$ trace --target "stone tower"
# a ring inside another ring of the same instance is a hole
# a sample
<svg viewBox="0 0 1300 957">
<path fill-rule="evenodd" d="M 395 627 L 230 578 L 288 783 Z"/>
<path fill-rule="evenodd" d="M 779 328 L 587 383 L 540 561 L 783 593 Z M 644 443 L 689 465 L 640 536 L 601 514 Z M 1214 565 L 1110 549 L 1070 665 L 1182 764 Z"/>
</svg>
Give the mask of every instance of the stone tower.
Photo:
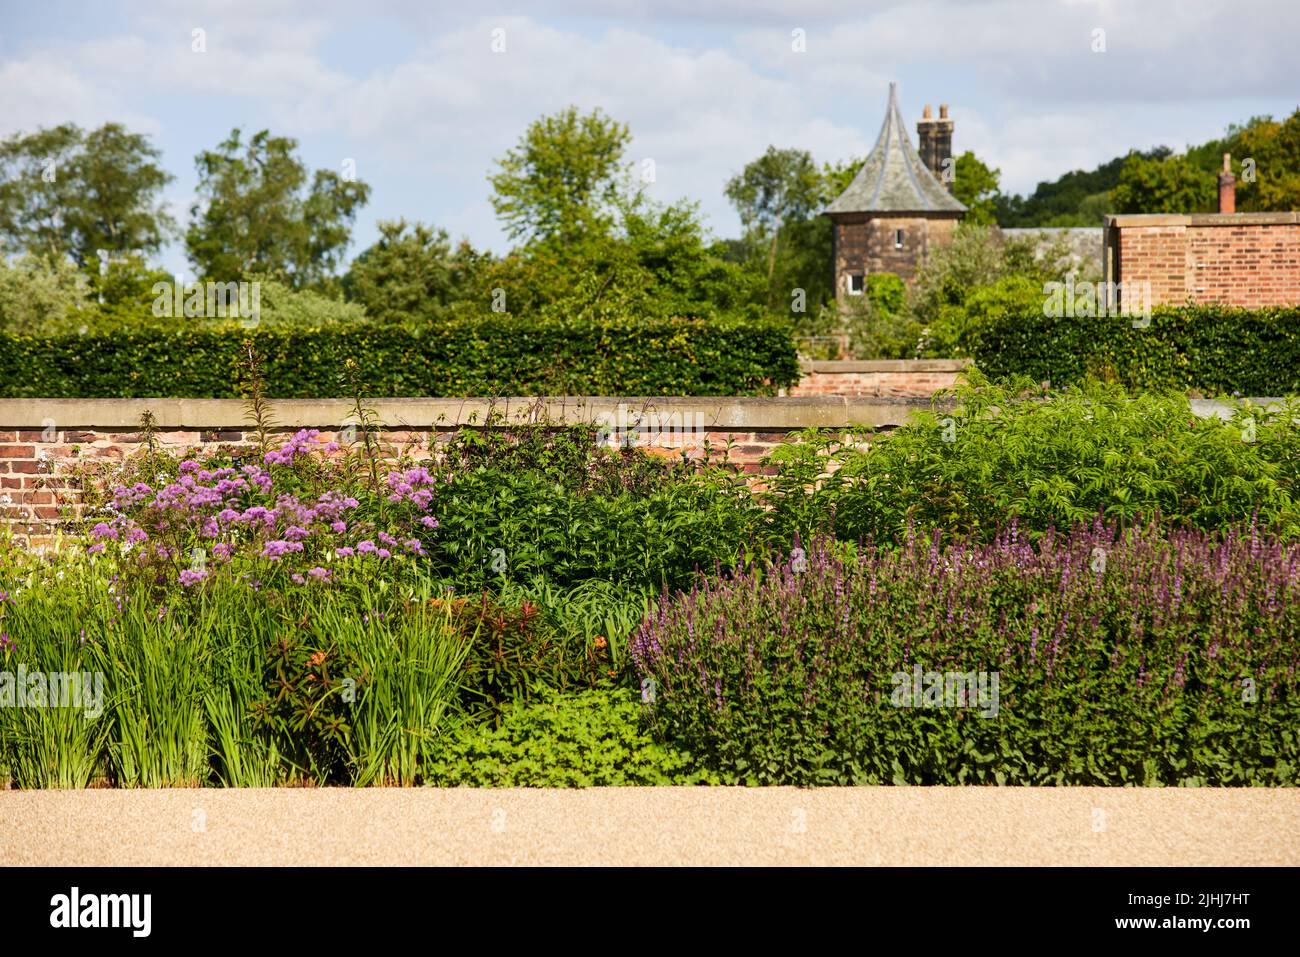
<svg viewBox="0 0 1300 957">
<path fill-rule="evenodd" d="M 848 188 L 824 210 L 833 223 L 833 266 L 837 301 L 863 293 L 866 275 L 879 272 L 894 272 L 910 282 L 930 248 L 950 241 L 954 228 L 967 208 L 955 199 L 911 144 L 898 108 L 895 84 L 891 84 L 885 119 L 876 144 Z M 942 159 L 951 154 L 952 121 L 943 107 L 940 118 L 922 133 L 927 148 L 942 172 Z"/>
</svg>

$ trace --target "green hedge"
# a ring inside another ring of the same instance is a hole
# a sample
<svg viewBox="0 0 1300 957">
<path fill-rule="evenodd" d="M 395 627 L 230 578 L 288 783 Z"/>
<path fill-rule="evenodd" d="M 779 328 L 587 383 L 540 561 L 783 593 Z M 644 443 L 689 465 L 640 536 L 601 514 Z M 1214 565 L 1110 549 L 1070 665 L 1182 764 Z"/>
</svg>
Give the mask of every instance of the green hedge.
<svg viewBox="0 0 1300 957">
<path fill-rule="evenodd" d="M 242 342 L 250 337 L 263 357 L 267 390 L 270 397 L 319 398 L 341 396 L 340 371 L 346 358 L 358 357 L 368 394 L 374 397 L 559 394 L 576 395 L 764 395 L 797 381 L 800 371 L 789 327 L 775 321 L 728 319 L 654 319 L 599 322 L 540 320 L 500 315 L 414 326 L 368 323 L 314 330 L 228 327 L 170 331 L 148 326 L 123 332 L 95 330 L 45 338 L 0 333 L 0 395 L 7 397 L 239 397 Z"/>
<path fill-rule="evenodd" d="M 1091 375 L 1134 389 L 1196 391 L 1209 395 L 1275 396 L 1300 392 L 1300 307 L 1251 310 L 1214 307 L 1188 307 L 1154 309 L 1149 326 L 1135 329 L 1131 317 L 1052 317 L 1037 313 L 1011 315 L 990 322 L 976 336 L 972 351 L 978 367 L 992 378 L 1021 374 L 1059 386 L 1074 384 Z"/>
</svg>

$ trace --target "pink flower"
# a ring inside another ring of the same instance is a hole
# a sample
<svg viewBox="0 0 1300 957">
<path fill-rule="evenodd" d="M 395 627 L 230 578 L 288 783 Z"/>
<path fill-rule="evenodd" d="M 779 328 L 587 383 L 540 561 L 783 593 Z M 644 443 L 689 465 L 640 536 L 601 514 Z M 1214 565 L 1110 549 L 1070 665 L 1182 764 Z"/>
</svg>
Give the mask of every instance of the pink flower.
<svg viewBox="0 0 1300 957">
<path fill-rule="evenodd" d="M 180 577 L 180 585 L 188 587 L 201 583 L 208 575 L 207 569 L 186 569 L 181 572 Z"/>
</svg>

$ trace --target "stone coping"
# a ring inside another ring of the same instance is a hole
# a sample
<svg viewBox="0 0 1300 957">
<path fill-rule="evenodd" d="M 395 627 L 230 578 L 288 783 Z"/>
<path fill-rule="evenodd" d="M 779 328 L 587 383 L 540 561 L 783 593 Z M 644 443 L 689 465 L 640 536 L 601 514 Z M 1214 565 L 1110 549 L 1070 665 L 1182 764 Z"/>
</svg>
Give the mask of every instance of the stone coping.
<svg viewBox="0 0 1300 957">
<path fill-rule="evenodd" d="M 449 429 L 482 424 L 493 411 L 515 423 L 547 421 L 559 424 L 597 423 L 619 425 L 640 421 L 722 431 L 776 431 L 807 428 L 892 427 L 906 423 L 911 413 L 952 404 L 916 398 L 814 396 L 806 397 L 668 397 L 434 398 L 378 399 L 367 403 L 378 425 L 390 429 Z M 129 431 L 139 427 L 142 412 L 151 411 L 160 430 L 244 430 L 250 426 L 244 401 L 231 399 L 28 399 L 0 399 L 0 430 L 40 430 L 44 428 Z M 338 429 L 354 422 L 352 399 L 287 399 L 269 401 L 273 427 Z M 1216 400 L 1194 400 L 1191 407 L 1198 416 L 1229 418 L 1236 403 Z M 1282 403 L 1278 398 L 1254 398 L 1246 400 L 1259 407 Z"/>
<path fill-rule="evenodd" d="M 773 431 L 814 427 L 843 428 L 858 425 L 884 427 L 904 424 L 912 412 L 932 407 L 929 399 L 878 397 L 811 396 L 807 397 L 575 397 L 429 398 L 377 399 L 365 403 L 379 425 L 388 428 L 448 429 L 468 425 L 481 425 L 493 412 L 513 423 L 544 421 L 569 424 L 650 421 L 723 431 Z M 135 399 L 29 399 L 0 399 L 0 429 L 38 430 L 52 425 L 57 429 L 126 430 L 138 428 L 142 412 L 150 411 L 159 430 L 238 430 L 250 427 L 245 401 L 234 399 L 143 398 Z M 352 399 L 281 399 L 267 402 L 274 427 L 336 429 L 355 422 Z"/>
<path fill-rule="evenodd" d="M 914 373 L 959 372 L 973 366 L 973 359 L 905 360 L 801 360 L 800 365 L 802 371 L 806 373 Z"/>
<path fill-rule="evenodd" d="M 1130 214 L 1106 215 L 1105 220 L 1106 227 L 1179 226 L 1198 226 L 1221 227 L 1290 224 L 1300 223 L 1300 212 L 1247 212 L 1243 213 L 1157 214 Z"/>
</svg>

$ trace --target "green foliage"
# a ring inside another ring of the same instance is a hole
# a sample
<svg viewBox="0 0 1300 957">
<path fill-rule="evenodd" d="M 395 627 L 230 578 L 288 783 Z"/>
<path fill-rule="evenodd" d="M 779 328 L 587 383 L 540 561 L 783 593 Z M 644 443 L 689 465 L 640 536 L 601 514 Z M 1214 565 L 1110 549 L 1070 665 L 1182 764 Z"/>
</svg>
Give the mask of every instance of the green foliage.
<svg viewBox="0 0 1300 957">
<path fill-rule="evenodd" d="M 907 290 L 905 282 L 897 274 L 887 273 L 872 273 L 865 278 L 865 297 L 878 312 L 885 316 L 893 316 L 899 314 L 905 305 Z"/>
<path fill-rule="evenodd" d="M 978 347 L 982 332 L 991 325 L 1019 318 L 1036 310 L 1041 311 L 1044 299 L 1043 281 L 1035 276 L 1013 274 L 1001 276 L 990 284 L 973 287 L 963 294 L 960 302 L 943 302 L 932 322 L 925 328 L 916 345 L 916 354 L 927 357 L 970 356 Z"/>
<path fill-rule="evenodd" d="M 43 257 L 27 254 L 12 263 L 0 255 L 0 328 L 3 332 L 21 335 L 37 335 L 53 329 L 73 332 L 92 312 L 89 300 L 89 283 L 84 273 L 64 256 Z"/>
<path fill-rule="evenodd" d="M 1024 381 L 1011 385 L 959 387 L 956 407 L 918 415 L 912 423 L 862 449 L 817 432 L 772 453 L 782 472 L 770 482 L 778 522 L 807 533 L 827 524 L 844 540 L 900 541 L 911 527 L 987 536 L 1013 518 L 1034 535 L 1050 527 L 1064 529 L 1102 514 L 1127 525 L 1143 518 L 1213 530 L 1257 517 L 1260 523 L 1289 536 L 1300 532 L 1300 431 L 1294 406 L 1270 412 L 1243 407 L 1232 422 L 1196 417 L 1184 396 L 1146 394 L 1131 399 L 1120 389 L 1094 383 L 1050 395 Z M 819 474 L 825 477 L 814 489 L 809 485 Z"/>
<path fill-rule="evenodd" d="M 700 572 L 742 564 L 752 556 L 757 545 L 749 539 L 762 522 L 762 511 L 749 493 L 730 478 L 708 475 L 679 477 L 643 493 L 626 492 L 607 494 L 569 489 L 538 474 L 494 468 L 454 475 L 436 490 L 432 505 L 441 523 L 438 535 L 426 544 L 433 567 L 454 580 L 474 588 L 542 578 L 566 587 L 593 579 L 644 588 L 684 587 Z"/>
<path fill-rule="evenodd" d="M 999 196 L 1000 170 L 987 166 L 969 150 L 954 159 L 953 196 L 968 208 L 962 222 L 974 225 L 987 225 L 996 223 L 996 207 Z"/>
<path fill-rule="evenodd" d="M 639 677 L 656 691 L 645 711 L 656 738 L 688 750 L 729 785 L 1294 786 L 1300 779 L 1300 694 L 1291 639 L 1300 623 L 1296 596 L 1297 551 L 1249 528 L 1223 536 L 1093 527 L 1027 544 L 1012 528 L 985 546 L 913 535 L 900 549 L 864 548 L 856 555 L 818 539 L 794 560 L 662 599 L 632 642 Z"/>
<path fill-rule="evenodd" d="M 1051 182 L 1041 183 L 1030 197 L 1006 196 L 997 198 L 997 221 L 1004 227 L 1099 226 L 1104 213 L 1186 213 L 1216 210 L 1217 180 L 1224 152 L 1233 155 L 1238 211 L 1288 211 L 1300 207 L 1300 108 L 1280 123 L 1269 116 L 1255 117 L 1243 125 L 1231 125 L 1224 136 L 1187 149 L 1185 153 L 1175 155 L 1168 146 L 1114 158 L 1091 171 L 1072 171 Z M 1252 160 L 1249 176 L 1243 161 Z"/>
<path fill-rule="evenodd" d="M 492 204 L 511 238 L 529 242 L 554 240 L 562 244 L 582 240 L 590 234 L 605 232 L 610 224 L 609 206 L 619 194 L 619 176 L 624 152 L 631 138 L 627 127 L 612 120 L 598 109 L 583 115 L 573 106 L 531 123 L 516 146 L 498 162 L 500 170 L 490 178 L 494 191 Z"/>
<path fill-rule="evenodd" d="M 747 164 L 743 171 L 728 182 L 724 192 L 737 210 L 745 231 L 745 241 L 750 250 L 750 258 L 758 262 L 767 278 L 766 307 L 780 312 L 786 306 L 793 287 L 789 281 L 798 273 L 783 262 L 782 275 L 778 276 L 777 265 L 783 231 L 793 230 L 791 248 L 797 252 L 801 246 L 821 247 L 816 238 L 821 231 L 814 228 L 809 220 L 824 200 L 822 178 L 809 152 L 793 149 L 778 149 L 772 145 L 762 157 Z"/>
<path fill-rule="evenodd" d="M 506 709 L 498 726 L 468 725 L 443 738 L 428 774 L 428 783 L 443 786 L 537 787 L 583 787 L 717 783 L 716 775 L 694 769 L 690 756 L 670 746 L 658 744 L 640 726 L 641 710 L 636 693 L 624 688 L 551 696 L 540 702 L 514 705 Z"/>
<path fill-rule="evenodd" d="M 1188 213 L 1213 211 L 1217 206 L 1217 179 L 1196 167 L 1185 156 L 1172 156 L 1160 159 L 1151 159 L 1132 154 L 1122 166 L 1118 183 L 1111 193 L 1112 204 L 1116 213 Z"/>
<path fill-rule="evenodd" d="M 161 155 L 145 135 L 128 133 L 120 124 L 108 123 L 87 133 L 71 123 L 29 134 L 16 133 L 0 142 L 0 250 L 71 256 L 82 267 L 98 267 L 100 249 L 115 257 L 138 251 L 157 253 L 175 227 L 161 201 L 161 191 L 173 178 L 156 164 Z"/>
<path fill-rule="evenodd" d="M 1280 123 L 1267 116 L 1254 118 L 1244 126 L 1230 128 L 1224 141 L 1210 144 L 1188 153 L 1211 175 L 1219 168 L 1222 153 L 1231 153 L 1236 177 L 1236 207 L 1238 211 L 1290 211 L 1300 208 L 1300 108 Z M 1248 173 L 1244 164 L 1248 159 L 1252 163 Z"/>
<path fill-rule="evenodd" d="M 449 306 L 472 295 L 478 287 L 481 271 L 491 258 L 476 251 L 464 240 L 452 251 L 447 231 L 417 223 L 408 225 L 405 220 L 379 222 L 380 238 L 355 259 L 342 282 L 348 298 L 363 307 L 369 316 L 379 319 L 413 318 L 431 321 L 445 317 Z"/>
<path fill-rule="evenodd" d="M 202 277 L 224 281 L 241 279 L 251 272 L 270 274 L 297 287 L 321 282 L 334 271 L 349 241 L 350 227 L 359 208 L 368 200 L 370 187 L 360 180 L 348 179 L 330 170 L 317 170 L 309 186 L 307 169 L 295 153 L 297 142 L 291 138 L 273 137 L 264 129 L 243 143 L 238 128 L 213 151 L 205 151 L 197 157 L 199 200 L 192 209 L 193 222 L 186 235 L 187 254 Z"/>
<path fill-rule="evenodd" d="M 1212 395 L 1280 396 L 1300 392 L 1300 308 L 1235 309 L 1212 306 L 1154 308 L 1149 320 L 1127 316 L 1072 317 L 1047 315 L 1041 303 L 1034 309 L 1027 299 L 1024 310 L 991 317 L 968 346 L 980 369 L 992 377 L 1021 374 L 1064 387 L 1093 375 L 1135 390 L 1174 390 Z"/>
<path fill-rule="evenodd" d="M 421 326 L 368 322 L 344 323 L 317 329 L 267 326 L 249 330 L 236 323 L 196 329 L 188 323 L 141 329 L 109 329 L 42 337 L 0 332 L 0 393 L 10 397 L 239 397 L 239 369 L 245 337 L 265 356 L 268 394 L 274 397 L 325 398 L 340 395 L 338 371 L 349 357 L 366 356 L 361 372 L 366 393 L 377 397 L 548 394 L 590 395 L 763 395 L 794 383 L 800 375 L 789 328 L 769 320 L 712 319 L 619 319 L 597 322 L 574 319 L 539 319 L 493 314 Z M 342 319 L 354 307 L 338 305 Z"/>
<path fill-rule="evenodd" d="M 1054 181 L 1039 183 L 1033 193 L 1024 197 L 1006 193 L 996 199 L 996 220 L 1003 228 L 1052 227 L 1096 227 L 1101 225 L 1101 215 L 1115 211 L 1109 207 L 1109 192 L 1118 184 L 1121 171 L 1130 156 L 1137 155 L 1149 160 L 1159 160 L 1171 154 L 1169 148 L 1161 147 L 1147 152 L 1116 157 L 1090 171 L 1075 170 L 1064 174 Z"/>
</svg>

